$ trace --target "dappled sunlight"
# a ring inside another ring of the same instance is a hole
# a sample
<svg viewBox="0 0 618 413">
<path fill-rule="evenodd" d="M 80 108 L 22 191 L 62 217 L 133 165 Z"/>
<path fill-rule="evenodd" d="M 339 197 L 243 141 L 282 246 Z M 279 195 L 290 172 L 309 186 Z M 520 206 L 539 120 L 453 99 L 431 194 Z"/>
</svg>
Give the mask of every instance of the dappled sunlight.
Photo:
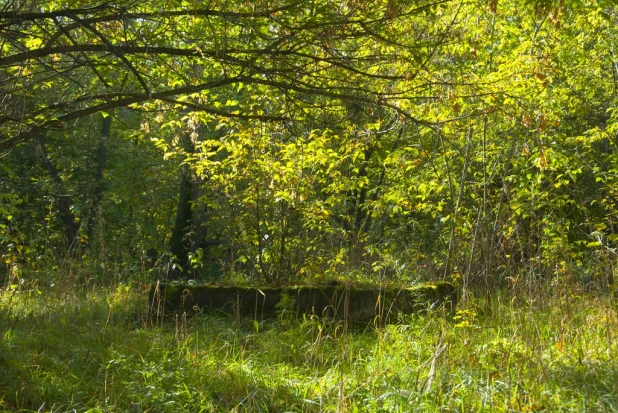
<svg viewBox="0 0 618 413">
<path fill-rule="evenodd" d="M 607 333 L 616 329 L 616 314 L 605 297 L 579 297 L 571 302 L 569 312 L 536 310 L 495 303 L 490 315 L 476 314 L 480 306 L 473 301 L 450 320 L 440 315 L 411 316 L 397 324 L 343 332 L 336 321 L 318 318 L 269 320 L 258 323 L 251 319 L 205 315 L 152 328 L 148 323 L 133 323 L 126 321 L 137 316 L 132 289 L 123 285 L 104 294 L 74 297 L 66 306 L 46 304 L 44 291 L 34 299 L 3 291 L 0 300 L 0 313 L 3 330 L 0 363 L 6 372 L 0 380 L 0 398 L 5 408 L 37 409 L 44 404 L 67 410 L 106 405 L 110 411 L 123 410 L 113 406 L 131 406 L 136 409 L 169 409 L 187 411 L 200 408 L 225 411 L 238 408 L 249 411 L 287 408 L 300 411 L 321 411 L 343 407 L 406 411 L 413 405 L 425 410 L 441 407 L 528 411 L 559 408 L 607 410 L 616 405 L 618 374 L 615 361 L 618 356 L 617 342 Z M 461 318 L 470 322 L 462 327 Z"/>
</svg>

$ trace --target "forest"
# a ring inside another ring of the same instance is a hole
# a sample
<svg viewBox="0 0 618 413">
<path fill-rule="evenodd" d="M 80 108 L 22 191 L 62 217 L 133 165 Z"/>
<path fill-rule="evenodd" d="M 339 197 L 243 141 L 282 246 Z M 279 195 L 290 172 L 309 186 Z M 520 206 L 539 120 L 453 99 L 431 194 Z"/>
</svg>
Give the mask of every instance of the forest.
<svg viewBox="0 0 618 413">
<path fill-rule="evenodd" d="M 302 412 L 458 412 L 617 411 L 618 407 L 618 309 L 615 279 L 618 275 L 618 8 L 616 0 L 251 0 L 49 0 L 0 0 L 0 411 L 41 412 L 295 411 Z M 443 283 L 457 289 L 457 306 L 401 315 L 387 323 L 376 319 L 358 327 L 322 314 L 295 314 L 293 299 L 284 294 L 274 317 L 241 316 L 234 312 L 177 312 L 166 320 L 152 320 L 148 293 L 160 285 L 240 286 L 257 290 L 295 286 L 405 288 Z"/>
</svg>

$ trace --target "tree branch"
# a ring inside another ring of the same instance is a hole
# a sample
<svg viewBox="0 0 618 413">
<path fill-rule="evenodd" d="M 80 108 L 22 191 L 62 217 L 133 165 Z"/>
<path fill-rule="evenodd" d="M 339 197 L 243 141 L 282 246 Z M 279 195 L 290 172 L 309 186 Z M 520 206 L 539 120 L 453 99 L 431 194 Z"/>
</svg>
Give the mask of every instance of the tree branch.
<svg viewBox="0 0 618 413">
<path fill-rule="evenodd" d="M 201 105 L 169 98 L 162 98 L 157 100 L 159 100 L 180 105 L 185 106 L 194 110 L 211 114 L 224 117 L 233 118 L 237 118 L 249 120 L 258 120 L 270 122 L 275 121 L 284 121 L 290 118 L 282 116 L 260 115 L 256 115 L 237 113 L 233 113 L 222 111 L 209 107 Z"/>
<path fill-rule="evenodd" d="M 169 97 L 178 95 L 194 93 L 204 90 L 224 86 L 242 81 L 242 78 L 235 77 L 233 78 L 227 78 L 203 84 L 183 87 L 155 93 L 150 95 L 139 94 L 125 95 L 126 97 L 97 105 L 74 111 L 44 122 L 40 125 L 35 125 L 24 131 L 12 137 L 6 137 L 0 136 L 0 152 L 5 151 L 20 143 L 31 139 L 48 129 L 59 128 L 68 122 L 103 111 L 107 111 L 118 107 L 122 107 L 141 102 L 147 101 L 153 99 L 158 99 L 162 100 Z"/>
<path fill-rule="evenodd" d="M 303 2 L 298 1 L 278 8 L 257 12 L 243 12 L 227 11 L 207 9 L 194 9 L 153 12 L 131 13 L 126 13 L 120 8 L 107 5 L 107 4 L 90 8 L 67 9 L 47 12 L 0 12 L 0 18 L 12 24 L 61 17 L 73 18 L 73 16 L 90 15 L 96 12 L 113 9 L 117 12 L 115 14 L 88 19 L 88 23 L 126 19 L 143 19 L 177 17 L 200 16 L 209 16 L 231 18 L 250 18 L 271 17 L 277 13 L 295 8 Z"/>
<path fill-rule="evenodd" d="M 21 63 L 33 58 L 38 58 L 55 54 L 65 54 L 73 52 L 108 52 L 116 54 L 120 53 L 125 54 L 148 54 L 152 55 L 157 54 L 186 57 L 220 57 L 223 52 L 216 50 L 186 49 L 170 47 L 132 46 L 125 46 L 98 44 L 79 44 L 72 46 L 67 45 L 51 47 L 46 47 L 15 54 L 0 58 L 0 66 L 6 66 L 18 63 Z M 275 54 L 282 55 L 291 54 L 294 52 L 278 51 L 273 51 L 261 49 L 229 49 L 224 53 L 231 54 L 250 54 L 254 55 L 267 54 Z"/>
<path fill-rule="evenodd" d="M 113 45 L 105 35 L 98 31 L 95 27 L 88 23 L 81 21 L 76 15 L 71 18 L 76 21 L 84 27 L 89 30 L 93 33 L 109 48 L 111 48 L 112 52 L 120 58 L 122 62 L 126 64 L 128 68 L 136 77 L 147 95 L 151 95 L 150 89 L 146 83 L 141 75 L 120 49 L 116 48 L 113 48 Z"/>
</svg>

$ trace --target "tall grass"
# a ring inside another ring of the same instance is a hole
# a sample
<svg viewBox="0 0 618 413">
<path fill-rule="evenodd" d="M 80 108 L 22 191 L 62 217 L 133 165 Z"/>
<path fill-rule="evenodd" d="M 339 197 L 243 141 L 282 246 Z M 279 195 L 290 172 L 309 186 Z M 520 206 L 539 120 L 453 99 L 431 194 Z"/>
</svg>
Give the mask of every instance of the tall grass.
<svg viewBox="0 0 618 413">
<path fill-rule="evenodd" d="M 348 412 L 363 411 L 457 411 L 516 412 L 533 411 L 618 411 L 618 319 L 615 308 L 607 296 L 569 293 L 535 300 L 521 300 L 502 294 L 487 302 L 473 297 L 452 318 L 440 313 L 407 317 L 397 324 L 381 327 L 372 324 L 347 330 L 337 321 L 315 318 L 295 319 L 284 313 L 275 320 L 237 319 L 218 314 L 174 321 L 155 328 L 146 318 L 146 294 L 134 286 L 122 285 L 113 289 L 75 292 L 19 288 L 0 291 L 0 408 L 9 411 L 173 412 L 248 411 Z"/>
</svg>

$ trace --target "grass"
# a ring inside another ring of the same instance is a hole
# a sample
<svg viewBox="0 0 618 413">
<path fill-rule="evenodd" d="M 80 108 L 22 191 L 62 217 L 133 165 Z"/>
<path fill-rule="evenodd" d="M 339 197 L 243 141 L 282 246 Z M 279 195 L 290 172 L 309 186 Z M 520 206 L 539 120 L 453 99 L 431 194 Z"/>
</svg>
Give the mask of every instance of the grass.
<svg viewBox="0 0 618 413">
<path fill-rule="evenodd" d="M 281 318 L 265 321 L 219 316 L 207 316 L 168 323 L 162 327 L 152 327 L 145 316 L 146 298 L 143 291 L 124 285 L 115 289 L 82 292 L 30 289 L 1 290 L 0 295 L 0 411 L 176 412 L 225 411 L 373 412 L 448 411 L 466 412 L 618 411 L 618 321 L 616 309 L 607 297 L 570 294 L 536 300 L 512 299 L 505 294 L 487 302 L 472 298 L 452 319 L 441 314 L 409 317 L 394 325 L 345 331 L 341 324 L 330 320 Z"/>
</svg>

